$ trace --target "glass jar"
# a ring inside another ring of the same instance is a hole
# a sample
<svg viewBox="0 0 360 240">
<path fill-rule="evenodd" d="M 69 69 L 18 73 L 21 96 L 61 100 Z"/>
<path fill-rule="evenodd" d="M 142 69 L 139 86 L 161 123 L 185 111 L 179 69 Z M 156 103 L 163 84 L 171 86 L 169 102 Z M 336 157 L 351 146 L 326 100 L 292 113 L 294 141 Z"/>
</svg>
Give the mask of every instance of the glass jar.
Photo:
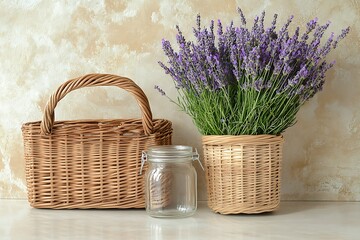
<svg viewBox="0 0 360 240">
<path fill-rule="evenodd" d="M 193 215 L 197 208 L 197 174 L 195 169 L 192 164 L 193 160 L 200 160 L 197 151 L 193 152 L 193 148 L 188 146 L 172 145 L 166 145 L 164 146 L 155 146 L 151 147 L 145 152 L 143 152 L 142 161 L 142 166 L 146 160 L 148 163 L 148 168 L 145 175 L 145 186 L 146 210 L 149 215 L 153 217 L 185 217 Z"/>
</svg>

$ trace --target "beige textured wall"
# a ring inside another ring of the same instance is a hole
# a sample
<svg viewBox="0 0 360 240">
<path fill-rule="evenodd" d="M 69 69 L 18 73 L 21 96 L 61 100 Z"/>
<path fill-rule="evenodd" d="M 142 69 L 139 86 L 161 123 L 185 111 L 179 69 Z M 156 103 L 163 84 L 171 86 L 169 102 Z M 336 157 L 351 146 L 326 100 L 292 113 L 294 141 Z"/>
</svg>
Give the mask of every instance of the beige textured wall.
<svg viewBox="0 0 360 240">
<path fill-rule="evenodd" d="M 170 119 L 174 125 L 174 143 L 201 147 L 200 137 L 189 118 L 154 90 L 154 84 L 159 84 L 170 96 L 175 94 L 172 82 L 157 64 L 157 60 L 164 60 L 161 48 L 161 39 L 166 38 L 175 41 L 174 25 L 179 24 L 186 35 L 190 36 L 197 13 L 201 13 L 204 21 L 220 18 L 226 21 L 237 19 L 236 6 L 241 6 L 246 14 L 251 19 L 265 9 L 270 23 L 273 13 L 279 13 L 279 22 L 284 22 L 289 15 L 295 14 L 295 24 L 302 24 L 318 15 L 321 22 L 332 21 L 331 31 L 339 32 L 341 28 L 350 25 L 352 29 L 348 37 L 330 57 L 338 60 L 335 68 L 328 73 L 324 91 L 305 105 L 299 114 L 297 125 L 285 132 L 286 140 L 283 167 L 283 199 L 330 200 L 360 200 L 360 83 L 359 79 L 360 19 L 360 0 L 325 1 L 303 0 L 270 0 L 264 1 L 244 0 L 240 1 L 210 0 L 205 1 L 195 0 L 69 1 L 20 0 L 18 1 L 0 1 L 0 198 L 26 198 L 22 140 L 20 128 L 22 123 L 41 119 L 43 108 L 50 94 L 65 80 L 91 72 L 110 73 L 131 77 L 140 85 L 149 97 L 155 117 Z M 132 97 L 117 89 L 107 88 L 91 88 L 70 94 L 56 109 L 56 119 L 95 118 L 123 118 L 139 116 L 139 111 Z M 203 174 L 199 177 L 200 200 L 206 198 Z"/>
</svg>

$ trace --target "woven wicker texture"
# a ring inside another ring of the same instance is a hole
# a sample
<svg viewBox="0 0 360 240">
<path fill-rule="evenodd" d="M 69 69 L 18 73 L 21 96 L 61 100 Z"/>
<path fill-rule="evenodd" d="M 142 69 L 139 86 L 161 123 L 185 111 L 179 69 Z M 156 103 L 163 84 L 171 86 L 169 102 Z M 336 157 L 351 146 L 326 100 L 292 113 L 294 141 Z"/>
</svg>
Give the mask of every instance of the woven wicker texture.
<svg viewBox="0 0 360 240">
<path fill-rule="evenodd" d="M 90 74 L 66 82 L 60 86 L 47 103 L 42 121 L 23 124 L 22 128 L 25 151 L 26 178 L 28 193 L 28 200 L 33 207 L 40 208 L 68 209 L 76 208 L 145 208 L 144 185 L 144 177 L 139 175 L 142 151 L 153 145 L 166 145 L 171 144 L 172 127 L 170 121 L 162 119 L 152 119 L 152 115 L 148 100 L 143 91 L 130 79 L 108 74 Z M 80 88 L 94 86 L 116 86 L 125 90 L 134 96 L 140 108 L 142 115 L 142 119 L 114 119 L 63 121 L 54 121 L 54 110 L 58 102 L 70 92 Z"/>
<path fill-rule="evenodd" d="M 208 205 L 214 211 L 223 214 L 237 214 L 241 213 L 252 214 L 272 211 L 278 208 L 280 201 L 280 171 L 282 155 L 283 136 L 261 135 L 245 135 L 243 136 L 202 136 L 203 145 L 208 197 Z"/>
</svg>

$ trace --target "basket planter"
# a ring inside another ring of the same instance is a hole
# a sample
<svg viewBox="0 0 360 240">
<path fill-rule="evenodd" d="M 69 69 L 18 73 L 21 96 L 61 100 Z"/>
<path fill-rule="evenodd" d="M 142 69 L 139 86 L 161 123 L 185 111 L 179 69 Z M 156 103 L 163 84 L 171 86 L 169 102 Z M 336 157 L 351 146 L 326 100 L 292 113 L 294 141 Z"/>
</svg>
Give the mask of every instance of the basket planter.
<svg viewBox="0 0 360 240">
<path fill-rule="evenodd" d="M 242 136 L 203 136 L 202 140 L 203 144 L 204 156 L 208 196 L 208 206 L 215 212 L 223 214 L 238 214 L 240 213 L 251 214 L 274 211 L 279 207 L 280 199 L 280 174 L 282 154 L 283 137 L 270 135 L 244 135 Z"/>
<path fill-rule="evenodd" d="M 51 97 L 45 109 L 42 121 L 25 123 L 22 127 L 24 146 L 28 200 L 33 207 L 40 208 L 68 209 L 73 208 L 145 208 L 144 187 L 144 179 L 139 174 L 141 163 L 141 152 L 154 145 L 164 145 L 171 144 L 172 129 L 170 121 L 162 119 L 152 119 L 152 115 L 148 100 L 143 91 L 130 79 L 108 74 L 90 74 L 68 81 L 61 85 Z M 94 86 L 114 86 L 124 89 L 135 97 L 142 113 L 142 119 L 112 119 L 65 121 L 54 121 L 54 111 L 57 104 L 65 95 L 72 91 L 81 88 Z"/>
</svg>

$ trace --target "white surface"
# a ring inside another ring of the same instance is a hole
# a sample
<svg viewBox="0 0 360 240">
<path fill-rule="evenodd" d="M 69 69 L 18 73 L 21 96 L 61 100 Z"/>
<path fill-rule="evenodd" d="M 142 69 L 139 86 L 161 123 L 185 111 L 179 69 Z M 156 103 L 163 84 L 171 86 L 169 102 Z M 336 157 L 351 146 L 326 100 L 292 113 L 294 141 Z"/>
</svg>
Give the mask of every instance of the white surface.
<svg viewBox="0 0 360 240">
<path fill-rule="evenodd" d="M 244 239 L 274 239 L 278 240 L 285 239 L 324 239 L 331 240 L 336 239 L 343 240 L 352 239 L 356 240 L 360 239 L 360 202 L 282 202 L 280 209 L 276 213 L 255 215 L 232 215 L 227 216 L 213 213 L 202 203 L 194 216 L 182 219 L 157 219 L 149 217 L 144 210 L 48 210 L 31 208 L 25 200 L 9 200 L 1 199 L 0 204 L 0 240 L 17 239 L 34 239 L 38 240 L 47 239 L 87 239 L 162 239 Z"/>
</svg>

